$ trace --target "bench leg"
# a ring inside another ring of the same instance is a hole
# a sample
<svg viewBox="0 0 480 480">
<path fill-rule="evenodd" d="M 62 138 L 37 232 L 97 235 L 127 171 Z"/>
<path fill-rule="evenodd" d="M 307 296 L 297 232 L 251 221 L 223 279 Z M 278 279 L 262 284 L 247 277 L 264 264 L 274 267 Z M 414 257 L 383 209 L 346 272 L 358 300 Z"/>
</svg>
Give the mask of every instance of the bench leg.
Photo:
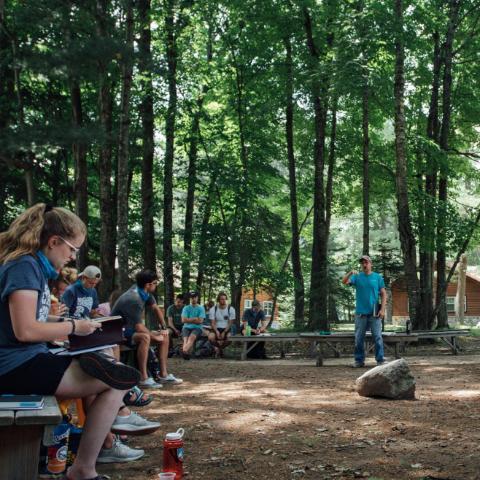
<svg viewBox="0 0 480 480">
<path fill-rule="evenodd" d="M 247 356 L 247 342 L 243 342 L 242 345 L 241 360 L 246 360 Z"/>
<path fill-rule="evenodd" d="M 38 476 L 39 452 L 41 439 L 43 434 L 43 425 L 34 425 L 30 426 L 9 426 L 0 428 L 0 470 L 2 479 L 15 480 L 36 480 Z"/>
<path fill-rule="evenodd" d="M 281 342 L 280 347 L 280 351 L 281 359 L 284 359 L 285 357 L 285 343 L 283 342 Z"/>
<path fill-rule="evenodd" d="M 323 344 L 321 341 L 318 345 L 317 349 L 317 353 L 316 366 L 318 367 L 322 367 L 323 365 Z"/>
</svg>

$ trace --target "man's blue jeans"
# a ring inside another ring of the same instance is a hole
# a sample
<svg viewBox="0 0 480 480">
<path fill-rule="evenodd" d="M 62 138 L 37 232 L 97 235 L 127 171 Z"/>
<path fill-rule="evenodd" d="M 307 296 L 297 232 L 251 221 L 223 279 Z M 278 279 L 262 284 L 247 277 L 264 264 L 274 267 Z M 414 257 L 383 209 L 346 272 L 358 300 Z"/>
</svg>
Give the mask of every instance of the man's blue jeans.
<svg viewBox="0 0 480 480">
<path fill-rule="evenodd" d="M 365 360 L 365 335 L 367 330 L 370 329 L 375 343 L 375 357 L 377 362 L 382 362 L 384 359 L 384 351 L 382 335 L 382 327 L 381 318 L 371 315 L 355 315 L 355 348 L 354 357 L 356 363 L 363 364 Z"/>
</svg>

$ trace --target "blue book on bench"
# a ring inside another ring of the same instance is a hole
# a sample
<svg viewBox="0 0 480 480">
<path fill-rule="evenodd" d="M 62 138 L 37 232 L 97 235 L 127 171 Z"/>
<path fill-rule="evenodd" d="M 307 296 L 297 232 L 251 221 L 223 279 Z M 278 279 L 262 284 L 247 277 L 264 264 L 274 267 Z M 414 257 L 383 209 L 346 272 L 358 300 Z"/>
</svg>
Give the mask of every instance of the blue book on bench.
<svg viewBox="0 0 480 480">
<path fill-rule="evenodd" d="M 40 395 L 24 395 L 2 394 L 0 397 L 0 410 L 35 410 L 42 409 L 44 405 L 44 397 Z"/>
</svg>

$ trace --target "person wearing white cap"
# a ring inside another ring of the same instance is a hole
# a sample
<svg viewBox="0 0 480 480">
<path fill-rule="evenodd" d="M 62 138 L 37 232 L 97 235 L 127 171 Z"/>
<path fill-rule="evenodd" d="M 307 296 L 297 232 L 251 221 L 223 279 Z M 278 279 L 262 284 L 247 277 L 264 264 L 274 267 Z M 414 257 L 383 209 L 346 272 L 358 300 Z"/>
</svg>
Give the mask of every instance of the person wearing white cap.
<svg viewBox="0 0 480 480">
<path fill-rule="evenodd" d="M 355 337 L 354 367 L 365 367 L 365 350 L 364 346 L 366 330 L 370 329 L 375 342 L 375 357 L 378 365 L 385 363 L 381 321 L 385 314 L 387 295 L 383 277 L 379 274 L 372 271 L 372 259 L 367 255 L 363 255 L 359 260 L 363 271 L 359 273 L 353 270 L 346 274 L 342 279 L 343 284 L 355 287 L 356 294 Z M 379 296 L 381 297 L 381 306 L 377 305 Z"/>
<path fill-rule="evenodd" d="M 67 316 L 74 318 L 93 318 L 101 315 L 97 311 L 99 304 L 97 292 L 95 288 L 101 279 L 101 270 L 95 265 L 88 266 L 78 275 L 79 279 L 67 288 L 63 294 L 61 300 L 67 307 Z"/>
</svg>

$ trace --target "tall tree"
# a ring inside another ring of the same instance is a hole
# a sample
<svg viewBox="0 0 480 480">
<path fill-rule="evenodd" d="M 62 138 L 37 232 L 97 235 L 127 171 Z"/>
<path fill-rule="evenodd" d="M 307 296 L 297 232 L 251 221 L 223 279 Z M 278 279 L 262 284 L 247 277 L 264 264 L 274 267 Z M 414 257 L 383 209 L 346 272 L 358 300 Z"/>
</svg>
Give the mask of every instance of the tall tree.
<svg viewBox="0 0 480 480">
<path fill-rule="evenodd" d="M 443 76 L 442 105 L 442 117 L 439 140 L 439 144 L 444 156 L 443 160 L 440 165 L 440 172 L 438 190 L 438 197 L 439 203 L 437 223 L 437 308 L 437 328 L 444 328 L 448 326 L 448 319 L 446 301 L 446 221 L 448 185 L 448 161 L 449 139 L 451 125 L 452 95 L 452 86 L 453 78 L 452 73 L 453 49 L 455 34 L 457 28 L 459 11 L 461 0 L 449 0 L 449 19 L 445 41 L 443 48 L 444 66 Z"/>
<path fill-rule="evenodd" d="M 102 271 L 102 281 L 99 285 L 100 297 L 106 299 L 114 289 L 115 281 L 116 235 L 116 203 L 111 182 L 112 174 L 112 152 L 113 146 L 112 137 L 113 115 L 113 99 L 114 79 L 110 72 L 112 61 L 111 54 L 99 56 L 97 60 L 98 82 L 98 114 L 101 132 L 101 137 L 98 160 L 100 204 L 100 217 L 101 221 L 100 228 L 99 257 L 100 267 Z M 105 45 L 112 44 L 108 0 L 97 0 L 95 8 L 96 30 L 98 41 Z"/>
<path fill-rule="evenodd" d="M 296 164 L 294 149 L 294 102 L 293 98 L 294 86 L 294 80 L 291 36 L 285 36 L 284 41 L 286 56 L 285 88 L 286 92 L 286 122 L 285 126 L 286 132 L 287 151 L 289 175 L 291 230 L 291 256 L 294 286 L 294 325 L 298 328 L 304 326 L 304 312 L 305 292 L 300 253 L 298 216 L 297 193 Z"/>
<path fill-rule="evenodd" d="M 122 81 L 121 104 L 118 161 L 118 193 L 117 200 L 118 222 L 118 255 L 120 286 L 123 291 L 130 286 L 129 267 L 128 210 L 129 198 L 129 164 L 130 118 L 130 101 L 133 71 L 133 47 L 134 31 L 133 0 L 125 0 L 125 12 L 126 16 L 125 21 L 125 50 L 122 61 Z"/>
<path fill-rule="evenodd" d="M 403 0 L 394 0 L 395 30 L 395 70 L 394 87 L 395 109 L 395 126 L 396 187 L 397 211 L 400 239 L 404 262 L 407 284 L 409 308 L 409 315 L 415 328 L 420 318 L 418 290 L 419 290 L 416 266 L 416 242 L 413 231 L 409 203 L 406 144 L 405 95 L 404 60 L 405 56 L 404 45 Z"/>
<path fill-rule="evenodd" d="M 139 46 L 139 68 L 143 95 L 141 100 L 140 109 L 142 125 L 142 183 L 141 187 L 142 197 L 142 226 L 143 240 L 142 244 L 143 264 L 145 268 L 156 271 L 156 255 L 154 222 L 155 202 L 153 182 L 154 148 L 154 95 L 152 78 L 153 68 L 151 45 L 152 40 L 151 25 L 151 0 L 138 0 L 138 13 L 140 33 Z"/>
</svg>

